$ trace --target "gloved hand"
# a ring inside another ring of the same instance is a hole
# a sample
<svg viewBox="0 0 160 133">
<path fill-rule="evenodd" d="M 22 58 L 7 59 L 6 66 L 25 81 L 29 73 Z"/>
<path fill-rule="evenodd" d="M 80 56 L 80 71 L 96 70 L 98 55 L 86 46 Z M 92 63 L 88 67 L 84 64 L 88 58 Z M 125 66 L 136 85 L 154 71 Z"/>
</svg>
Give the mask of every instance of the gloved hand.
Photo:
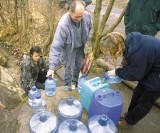
<svg viewBox="0 0 160 133">
<path fill-rule="evenodd" d="M 108 71 L 108 76 L 115 76 L 116 74 L 115 73 L 115 69 Z"/>
<path fill-rule="evenodd" d="M 54 77 L 54 70 L 50 70 L 50 68 L 47 73 L 46 77 L 52 76 L 53 79 Z"/>
</svg>

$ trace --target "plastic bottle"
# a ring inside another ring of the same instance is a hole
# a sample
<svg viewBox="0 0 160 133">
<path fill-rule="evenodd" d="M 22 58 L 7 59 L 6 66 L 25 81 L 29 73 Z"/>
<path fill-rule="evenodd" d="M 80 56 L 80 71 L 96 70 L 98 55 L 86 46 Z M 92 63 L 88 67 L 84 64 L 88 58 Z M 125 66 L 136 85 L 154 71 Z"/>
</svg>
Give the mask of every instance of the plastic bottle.
<svg viewBox="0 0 160 133">
<path fill-rule="evenodd" d="M 33 115 L 31 119 L 30 118 L 29 127 L 30 133 L 56 133 L 58 126 L 58 122 L 56 116 L 51 113 L 52 112 L 46 112 L 45 110 L 41 110 L 43 111 L 40 111 Z"/>
<path fill-rule="evenodd" d="M 66 120 L 67 119 L 75 119 L 80 120 L 82 115 L 82 107 L 81 103 L 77 100 L 71 97 L 68 97 L 68 98 L 61 100 L 58 105 L 58 119 L 60 123 Z"/>
<path fill-rule="evenodd" d="M 54 96 L 56 93 L 56 80 L 54 78 L 50 77 L 48 77 L 45 82 L 45 94 L 48 96 Z"/>
<path fill-rule="evenodd" d="M 58 133 L 88 133 L 88 129 L 87 128 L 83 123 L 78 120 L 74 119 L 68 119 L 66 120 L 60 124 L 60 125 L 58 129 Z"/>
<path fill-rule="evenodd" d="M 116 83 L 120 83 L 122 80 L 120 77 L 115 75 L 116 76 L 108 76 L 108 72 L 107 71 L 104 75 L 104 79 L 107 83 L 111 84 Z"/>
<path fill-rule="evenodd" d="M 87 78 L 86 74 L 82 74 L 79 78 L 78 81 L 78 92 L 81 93 L 82 89 L 82 84 L 89 79 Z"/>
<path fill-rule="evenodd" d="M 32 87 L 29 92 L 28 95 L 28 102 L 31 107 L 33 106 L 33 102 L 36 97 L 37 96 L 41 96 L 41 94 L 40 90 L 35 87 L 37 86 L 32 86 Z"/>
<path fill-rule="evenodd" d="M 36 97 L 33 101 L 32 108 L 33 113 L 35 113 L 41 110 L 45 109 L 44 105 L 45 107 L 44 101 L 41 97 L 41 95 L 36 95 Z"/>
<path fill-rule="evenodd" d="M 116 127 L 110 118 L 106 115 L 94 115 L 96 116 L 92 116 L 88 121 L 88 128 L 90 133 L 117 133 L 117 129 Z"/>
</svg>

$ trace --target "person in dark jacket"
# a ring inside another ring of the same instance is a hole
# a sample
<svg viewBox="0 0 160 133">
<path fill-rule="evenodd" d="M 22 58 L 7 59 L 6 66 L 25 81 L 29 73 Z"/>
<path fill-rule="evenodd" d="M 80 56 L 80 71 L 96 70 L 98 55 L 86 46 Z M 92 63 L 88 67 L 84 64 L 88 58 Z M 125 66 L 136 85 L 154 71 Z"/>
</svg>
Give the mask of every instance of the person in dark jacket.
<svg viewBox="0 0 160 133">
<path fill-rule="evenodd" d="M 142 35 L 141 33 L 137 32 L 132 32 L 128 34 L 126 38 L 121 35 L 121 34 L 114 32 L 113 32 L 107 35 L 107 43 L 105 47 L 105 48 L 109 49 L 111 54 L 113 58 L 117 58 L 118 56 L 122 56 L 123 58 L 123 66 L 120 67 L 110 71 L 108 71 L 109 76 L 113 76 L 116 75 L 125 80 L 132 81 L 138 81 L 138 84 L 135 89 L 129 106 L 128 111 L 120 120 L 118 124 L 119 127 L 126 127 L 134 125 L 147 115 L 147 114 L 151 109 L 155 102 L 160 96 L 160 40 L 154 37 L 147 35 Z"/>
<path fill-rule="evenodd" d="M 149 35 L 154 36 L 156 35 L 159 30 L 160 32 L 160 0 L 129 0 L 124 17 L 125 31 L 126 35 L 127 34 L 131 32 L 140 32 L 140 33 Z"/>
<path fill-rule="evenodd" d="M 38 46 L 33 46 L 30 50 L 30 56 L 24 55 L 23 60 L 21 62 L 21 70 L 20 83 L 23 90 L 24 88 L 24 90 L 27 94 L 28 92 L 31 88 L 31 87 L 35 85 L 38 89 L 44 89 L 44 83 L 47 77 L 46 76 L 48 69 L 48 67 L 42 56 L 41 57 L 42 52 L 41 48 Z"/>
</svg>

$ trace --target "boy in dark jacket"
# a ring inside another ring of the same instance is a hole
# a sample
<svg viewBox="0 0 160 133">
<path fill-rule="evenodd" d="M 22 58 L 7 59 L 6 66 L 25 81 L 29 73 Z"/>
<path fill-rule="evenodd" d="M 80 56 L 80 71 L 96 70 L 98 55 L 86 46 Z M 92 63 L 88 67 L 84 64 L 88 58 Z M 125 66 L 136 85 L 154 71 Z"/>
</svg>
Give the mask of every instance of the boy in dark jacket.
<svg viewBox="0 0 160 133">
<path fill-rule="evenodd" d="M 124 59 L 125 64 L 120 68 L 115 69 L 108 72 L 109 76 L 111 76 L 116 75 L 125 80 L 134 81 L 140 81 L 135 89 L 129 106 L 128 111 L 125 115 L 123 115 L 122 119 L 119 121 L 118 126 L 123 127 L 131 126 L 134 125 L 142 119 L 151 109 L 155 102 L 160 96 L 160 40 L 159 40 L 154 37 L 147 35 L 142 35 L 141 33 L 137 32 L 133 32 L 129 34 L 128 35 L 126 39 L 120 34 L 114 32 L 107 35 L 107 37 L 108 43 L 106 44 L 106 48 L 110 48 L 110 51 L 113 56 L 113 58 L 117 58 L 117 56 L 121 55 L 125 58 Z"/>
<path fill-rule="evenodd" d="M 30 50 L 30 56 L 25 55 L 25 56 L 22 61 L 21 64 L 21 71 L 20 82 L 21 86 L 27 94 L 28 92 L 29 91 L 31 87 L 35 85 L 36 87 L 40 89 L 44 89 L 44 85 L 43 83 L 45 82 L 46 78 L 46 76 L 48 68 L 42 56 L 41 55 L 42 52 L 40 47 L 38 46 L 33 46 Z"/>
<path fill-rule="evenodd" d="M 156 35 L 159 30 L 160 32 L 160 0 L 129 0 L 129 2 L 124 16 L 125 32 L 127 34 L 131 32 L 140 32 L 140 33 L 149 35 L 154 36 Z"/>
</svg>

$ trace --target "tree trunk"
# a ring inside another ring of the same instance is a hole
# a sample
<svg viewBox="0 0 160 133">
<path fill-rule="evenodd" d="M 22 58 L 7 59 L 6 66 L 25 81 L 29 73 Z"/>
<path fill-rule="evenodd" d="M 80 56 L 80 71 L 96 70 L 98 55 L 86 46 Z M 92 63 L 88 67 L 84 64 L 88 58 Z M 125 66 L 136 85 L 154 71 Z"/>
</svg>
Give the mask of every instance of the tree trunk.
<svg viewBox="0 0 160 133">
<path fill-rule="evenodd" d="M 96 37 L 99 25 L 100 17 L 101 8 L 102 4 L 102 0 L 96 0 L 96 6 L 94 11 L 94 15 L 93 26 L 93 33 L 91 41 L 93 45 L 94 44 Z"/>
<path fill-rule="evenodd" d="M 55 18 L 55 14 L 53 12 L 52 6 L 53 8 L 52 4 L 53 6 L 54 2 L 53 0 L 48 0 L 48 13 L 49 27 L 49 33 L 48 37 L 43 46 L 44 48 L 43 47 L 44 51 L 44 55 L 47 55 L 48 53 L 48 48 L 51 43 L 53 39 L 55 28 L 55 21 L 54 23 Z"/>
<path fill-rule="evenodd" d="M 105 13 L 100 24 L 100 26 L 97 33 L 95 40 L 95 42 L 93 48 L 93 53 L 95 58 L 99 58 L 98 57 L 100 51 L 99 50 L 99 45 L 102 38 L 102 34 L 105 27 L 105 25 L 108 19 L 112 8 L 115 1 L 116 0 L 110 0 L 109 4 Z"/>
<path fill-rule="evenodd" d="M 27 7 L 25 6 L 29 4 L 27 4 L 28 2 L 28 0 L 21 0 L 20 6 L 21 8 L 21 25 L 20 32 L 21 30 L 20 36 L 21 34 L 20 43 L 20 44 L 23 43 L 29 44 L 28 33 L 27 34 L 28 27 L 27 29 L 28 25 L 28 21 L 27 17 L 28 19 L 27 15 L 28 17 L 28 12 L 26 10 Z"/>
<path fill-rule="evenodd" d="M 2 10 L 2 4 L 0 2 L 0 17 L 2 21 L 3 25 L 7 24 L 7 21 L 3 15 L 3 10 L 2 12 L 3 8 Z"/>
<path fill-rule="evenodd" d="M 99 0 L 97 3 L 98 4 L 100 4 L 96 6 L 94 19 L 93 26 L 93 33 L 91 41 L 92 43 L 93 53 L 95 58 L 98 58 L 99 57 L 100 49 L 100 43 L 102 39 L 102 37 L 105 41 L 105 36 L 109 33 L 113 31 L 118 25 L 121 21 L 124 15 L 126 8 L 123 10 L 119 17 L 113 25 L 111 25 L 106 32 L 104 32 L 105 26 L 110 14 L 113 7 L 113 5 L 115 1 L 116 0 L 110 0 L 109 4 L 105 13 L 100 24 L 99 20 L 100 22 L 100 9 L 102 8 L 98 6 L 102 6 L 102 3 L 101 5 Z"/>
<path fill-rule="evenodd" d="M 106 32 L 102 34 L 102 37 L 104 37 L 103 40 L 107 39 L 103 36 L 105 36 L 109 33 L 113 31 L 118 25 L 121 21 L 125 13 L 126 7 L 125 7 L 123 11 L 121 13 L 119 17 L 116 21 Z"/>
<path fill-rule="evenodd" d="M 18 22 L 18 4 L 17 0 L 14 0 L 15 6 L 14 10 L 15 14 L 15 22 L 16 32 L 20 31 L 19 30 L 18 25 L 19 27 Z"/>
</svg>

